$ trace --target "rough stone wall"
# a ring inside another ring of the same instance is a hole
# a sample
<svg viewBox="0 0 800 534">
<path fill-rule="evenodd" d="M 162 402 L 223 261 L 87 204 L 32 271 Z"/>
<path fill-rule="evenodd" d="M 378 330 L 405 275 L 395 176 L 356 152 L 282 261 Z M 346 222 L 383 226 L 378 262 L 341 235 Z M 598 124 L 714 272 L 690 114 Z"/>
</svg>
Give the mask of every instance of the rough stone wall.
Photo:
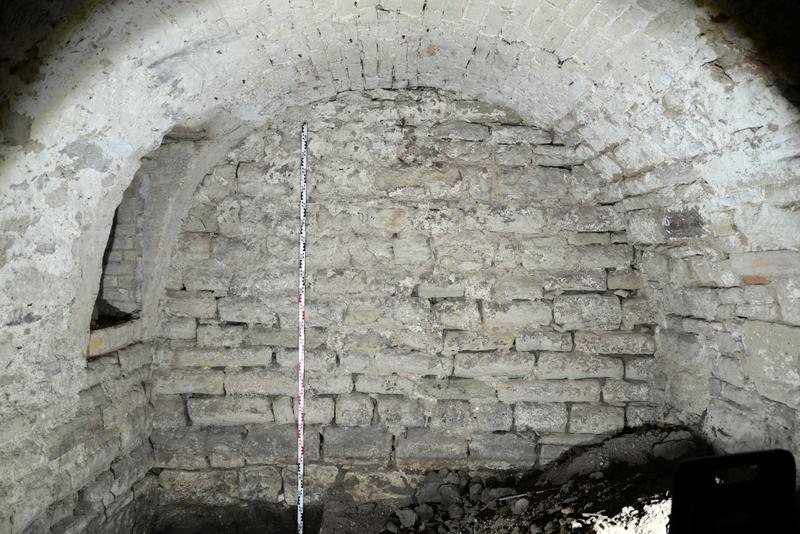
<svg viewBox="0 0 800 534">
<path fill-rule="evenodd" d="M 655 318 L 639 267 L 639 255 L 628 242 L 625 219 L 608 183 L 582 165 L 585 149 L 571 139 L 554 138 L 549 125 L 527 126 L 512 111 L 430 90 L 347 94 L 284 114 L 274 124 L 251 135 L 201 182 L 186 217 L 173 260 L 163 311 L 163 336 L 155 381 L 155 464 L 161 471 L 162 504 L 293 499 L 296 337 L 296 272 L 298 128 L 307 119 L 311 130 L 308 247 L 308 444 L 312 500 L 334 480 L 352 481 L 349 491 L 358 496 L 401 494 L 417 468 L 466 465 L 478 468 L 536 465 L 551 460 L 570 445 L 652 419 L 661 397 L 653 355 Z"/>
<path fill-rule="evenodd" d="M 115 223 L 112 227 L 112 233 L 109 237 L 109 243 L 105 254 L 100 296 L 108 303 L 126 313 L 141 311 L 142 247 L 141 239 L 142 233 L 142 219 L 147 192 L 145 175 L 139 173 L 124 194 L 121 202 L 115 213 Z"/>
<path fill-rule="evenodd" d="M 43 441 L 30 433 L 31 428 L 17 428 L 16 432 L 2 434 L 2 455 L 12 469 L 3 472 L 0 493 L 9 508 L 3 510 L 11 522 L 2 524 L 0 532 L 53 533 L 95 533 L 144 532 L 155 510 L 157 478 L 149 473 L 152 466 L 152 448 L 149 442 L 152 415 L 149 382 L 153 351 L 153 343 L 134 343 L 91 357 L 87 362 L 85 390 L 80 391 L 77 410 L 48 431 Z M 100 330 L 95 333 L 109 339 L 108 332 Z M 99 353 L 103 343 L 95 341 Z M 42 512 L 39 503 L 47 509 Z"/>
<path fill-rule="evenodd" d="M 735 451 L 780 447 L 789 449 L 800 458 L 800 328 L 798 276 L 800 272 L 800 220 L 796 208 L 798 200 L 797 166 L 791 155 L 800 150 L 797 138 L 783 146 L 760 145 L 755 148 L 774 163 L 746 178 L 738 178 L 723 189 L 724 194 L 714 198 L 709 192 L 709 184 L 719 185 L 719 162 L 715 156 L 694 165 L 679 165 L 621 182 L 624 191 L 640 193 L 622 202 L 628 212 L 630 240 L 643 250 L 642 266 L 661 316 L 657 357 L 666 378 L 666 405 L 669 419 L 695 424 L 720 450 Z"/>
<path fill-rule="evenodd" d="M 0 300 L 0 434 L 30 427 L 39 443 L 45 442 L 51 426 L 72 416 L 85 380 L 85 359 L 89 322 L 101 273 L 101 259 L 114 212 L 145 154 L 151 152 L 175 124 L 205 127 L 216 150 L 227 151 L 233 134 L 265 123 L 287 105 L 300 105 L 348 90 L 433 86 L 513 107 L 532 124 L 556 124 L 556 131 L 584 140 L 596 153 L 586 165 L 608 179 L 634 177 L 681 162 L 700 172 L 709 195 L 699 210 L 728 208 L 732 213 L 762 204 L 757 184 L 775 169 L 786 177 L 797 176 L 797 115 L 761 62 L 757 49 L 721 18 L 690 1 L 650 2 L 632 0 L 492 2 L 376 1 L 314 3 L 306 1 L 215 2 L 134 1 L 100 5 L 57 1 L 46 4 L 54 12 L 46 25 L 24 17 L 31 2 L 14 0 L 14 31 L 0 33 L 7 55 L 0 60 L 0 155 L 0 285 L 4 298 Z M 144 271 L 154 287 L 143 293 L 143 313 L 159 299 L 162 261 L 156 256 Z M 796 212 L 784 209 L 782 223 L 760 222 L 751 227 L 787 228 L 783 235 L 797 235 Z M 193 179 L 166 183 L 151 199 L 194 191 Z M 745 251 L 796 250 L 794 245 L 753 245 Z M 20 457 L 2 458 L 0 470 L 15 470 Z M 29 499 L 31 509 L 44 509 L 49 499 Z M 0 526 L 10 530 L 8 513 L 0 513 Z M 155 213 L 181 210 L 179 202 Z M 48 463 L 37 456 L 30 460 L 45 469 Z M 170 241 L 164 239 L 162 253 L 170 255 Z M 14 508 L 0 498 L 1 512 Z"/>
</svg>

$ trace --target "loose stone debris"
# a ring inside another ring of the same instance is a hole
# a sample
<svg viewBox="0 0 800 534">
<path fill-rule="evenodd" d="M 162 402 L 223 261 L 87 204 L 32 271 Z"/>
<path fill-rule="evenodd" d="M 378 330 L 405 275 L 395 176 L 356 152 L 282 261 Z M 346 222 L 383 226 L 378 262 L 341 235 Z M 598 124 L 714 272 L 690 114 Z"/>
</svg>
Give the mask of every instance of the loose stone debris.
<svg viewBox="0 0 800 534">
<path fill-rule="evenodd" d="M 598 444 L 572 449 L 547 469 L 516 473 L 470 473 L 465 470 L 452 471 L 444 469 L 427 473 L 416 492 L 413 504 L 395 512 L 384 524 L 381 532 L 394 534 L 415 532 L 444 534 L 489 533 L 524 534 L 581 533 L 622 534 L 665 534 L 670 508 L 669 490 L 672 469 L 678 459 L 711 453 L 708 447 L 684 429 L 649 429 L 616 436 Z"/>
</svg>

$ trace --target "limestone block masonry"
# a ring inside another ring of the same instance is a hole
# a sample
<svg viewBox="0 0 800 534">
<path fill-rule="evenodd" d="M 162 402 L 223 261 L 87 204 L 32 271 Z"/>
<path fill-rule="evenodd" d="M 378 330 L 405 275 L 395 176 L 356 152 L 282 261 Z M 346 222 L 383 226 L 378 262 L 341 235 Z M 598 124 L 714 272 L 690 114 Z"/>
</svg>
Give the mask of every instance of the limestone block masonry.
<svg viewBox="0 0 800 534">
<path fill-rule="evenodd" d="M 510 110 L 431 90 L 349 94 L 283 113 L 273 124 L 252 134 L 209 173 L 196 190 L 175 250 L 162 309 L 163 336 L 158 343 L 154 381 L 155 427 L 152 439 L 162 495 L 170 502 L 292 501 L 296 343 L 296 188 L 298 126 L 305 119 L 311 128 L 309 188 L 307 410 L 310 501 L 321 499 L 330 480 L 352 480 L 346 489 L 358 498 L 406 494 L 419 469 L 452 466 L 483 468 L 527 467 L 548 462 L 569 446 L 656 418 L 664 390 L 654 363 L 656 318 L 625 311 L 633 301 L 640 310 L 652 307 L 640 268 L 640 255 L 628 241 L 626 216 L 610 184 L 581 164 L 582 146 L 554 140 L 550 125 L 527 125 Z"/>
</svg>

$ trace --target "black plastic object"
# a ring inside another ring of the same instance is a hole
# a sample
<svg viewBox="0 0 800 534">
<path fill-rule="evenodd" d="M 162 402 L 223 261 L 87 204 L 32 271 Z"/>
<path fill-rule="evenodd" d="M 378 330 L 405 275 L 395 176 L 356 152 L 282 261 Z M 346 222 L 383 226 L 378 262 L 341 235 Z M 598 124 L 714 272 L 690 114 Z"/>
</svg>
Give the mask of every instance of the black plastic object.
<svg viewBox="0 0 800 534">
<path fill-rule="evenodd" d="M 793 534 L 797 533 L 795 502 L 795 465 L 793 455 L 784 449 L 763 451 L 686 460 L 678 465 L 674 474 L 669 534 Z"/>
</svg>

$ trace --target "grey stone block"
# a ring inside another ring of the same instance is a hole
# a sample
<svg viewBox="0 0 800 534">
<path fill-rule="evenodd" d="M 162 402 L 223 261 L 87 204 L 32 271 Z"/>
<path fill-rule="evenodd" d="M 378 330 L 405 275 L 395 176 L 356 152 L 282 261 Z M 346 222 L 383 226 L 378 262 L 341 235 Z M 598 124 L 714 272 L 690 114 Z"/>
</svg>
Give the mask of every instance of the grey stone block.
<svg viewBox="0 0 800 534">
<path fill-rule="evenodd" d="M 154 392 L 159 395 L 166 395 L 191 393 L 217 395 L 221 395 L 225 393 L 223 385 L 224 375 L 222 370 L 200 369 L 186 369 L 179 372 L 172 371 L 168 372 L 161 371 L 154 379 Z"/>
<path fill-rule="evenodd" d="M 606 288 L 606 274 L 605 270 L 595 269 L 594 270 L 557 272 L 543 277 L 543 290 L 550 292 L 573 291 L 604 291 Z"/>
<path fill-rule="evenodd" d="M 295 424 L 276 425 L 258 426 L 251 428 L 244 440 L 243 449 L 243 454 L 247 464 L 254 464 L 287 465 L 296 463 L 296 440 L 297 434 Z M 319 450 L 320 446 L 319 433 L 314 427 L 305 427 L 305 452 L 307 460 L 312 462 L 319 459 Z"/>
<path fill-rule="evenodd" d="M 463 434 L 478 431 L 507 431 L 511 429 L 513 421 L 512 409 L 510 405 L 502 403 L 472 403 L 462 400 L 444 400 L 437 402 L 432 411 L 430 422 L 430 428 L 437 430 Z"/>
<path fill-rule="evenodd" d="M 196 333 L 197 321 L 193 318 L 172 318 L 162 320 L 159 326 L 159 335 L 162 337 L 172 339 L 196 339 Z"/>
<path fill-rule="evenodd" d="M 342 395 L 336 398 L 335 413 L 336 424 L 343 427 L 354 426 L 370 426 L 373 416 L 373 399 L 367 395 L 355 393 L 354 394 Z"/>
<path fill-rule="evenodd" d="M 273 503 L 278 502 L 278 497 L 281 491 L 283 482 L 280 469 L 270 466 L 246 466 L 239 470 L 239 495 L 242 500 Z"/>
<path fill-rule="evenodd" d="M 161 504 L 227 505 L 234 504 L 239 500 L 239 489 L 238 476 L 236 470 L 216 471 L 185 471 L 163 470 L 159 476 L 159 485 L 162 491 L 160 500 Z"/>
<path fill-rule="evenodd" d="M 469 378 L 496 377 L 523 377 L 533 373 L 536 362 L 535 355 L 527 352 L 507 351 L 497 352 L 462 353 L 455 354 L 453 376 Z"/>
<path fill-rule="evenodd" d="M 269 365 L 272 358 L 271 351 L 263 349 L 245 348 L 228 349 L 216 348 L 199 348 L 197 349 L 177 349 L 167 355 L 167 363 L 173 367 L 232 367 L 237 366 L 244 367 Z"/>
<path fill-rule="evenodd" d="M 654 337 L 650 334 L 627 332 L 575 332 L 575 348 L 579 351 L 597 353 L 620 354 L 653 354 L 656 350 Z"/>
<path fill-rule="evenodd" d="M 212 293 L 200 292 L 187 293 L 185 292 L 173 292 L 166 297 L 163 306 L 165 313 L 174 317 L 195 318 L 209 319 L 216 317 L 217 311 L 217 303 Z"/>
<path fill-rule="evenodd" d="M 628 289 L 632 290 L 637 289 L 644 289 L 646 281 L 645 275 L 641 272 L 630 269 L 623 269 L 608 272 L 608 289 Z"/>
<path fill-rule="evenodd" d="M 514 340 L 514 336 L 510 334 L 491 332 L 485 332 L 465 331 L 461 332 L 449 331 L 444 334 L 444 346 L 443 350 L 444 354 L 453 354 L 457 352 L 466 351 L 505 350 L 512 347 Z"/>
<path fill-rule="evenodd" d="M 572 334 L 568 332 L 561 332 L 542 330 L 540 331 L 534 331 L 520 335 L 515 338 L 515 348 L 519 351 L 571 351 L 573 346 Z"/>
<path fill-rule="evenodd" d="M 456 399 L 470 400 L 481 399 L 496 399 L 495 388 L 485 382 L 477 380 L 464 378 L 451 378 L 449 379 L 423 379 L 419 381 L 416 387 L 416 393 L 421 397 L 431 399 L 445 400 Z"/>
<path fill-rule="evenodd" d="M 652 387 L 650 384 L 643 382 L 631 382 L 620 380 L 607 380 L 603 388 L 603 399 L 607 402 L 654 402 Z"/>
<path fill-rule="evenodd" d="M 590 329 L 609 330 L 618 328 L 621 320 L 621 310 L 618 297 L 611 295 L 580 294 L 582 295 L 561 295 L 554 300 L 553 312 L 555 321 L 567 330 Z"/>
<path fill-rule="evenodd" d="M 461 330 L 468 330 L 477 327 L 480 323 L 480 315 L 476 301 L 459 301 L 445 300 L 435 304 L 433 307 L 434 314 L 438 322 L 445 328 Z"/>
<path fill-rule="evenodd" d="M 328 427 L 324 433 L 325 458 L 330 461 L 337 462 L 371 463 L 383 465 L 387 465 L 390 457 L 392 442 L 392 436 L 381 427 Z"/>
<path fill-rule="evenodd" d="M 416 383 L 408 378 L 396 375 L 382 376 L 359 375 L 355 379 L 355 390 L 362 393 L 385 394 L 409 394 L 416 389 Z"/>
<path fill-rule="evenodd" d="M 499 399 L 504 402 L 513 403 L 522 401 L 537 402 L 596 402 L 600 400 L 601 386 L 599 381 L 595 380 L 542 380 L 530 381 L 519 379 L 511 379 L 497 384 L 497 394 Z"/>
<path fill-rule="evenodd" d="M 228 370 L 225 375 L 225 391 L 231 395 L 282 395 L 291 396 L 296 394 L 297 384 L 296 372 L 287 369 L 271 367 L 264 369 L 239 369 Z"/>
<path fill-rule="evenodd" d="M 484 324 L 490 328 L 533 328 L 544 325 L 548 325 L 552 320 L 552 311 L 550 307 L 547 303 L 539 301 L 532 301 L 528 302 L 515 302 L 506 304 L 488 303 L 484 306 L 483 314 Z"/>
<path fill-rule="evenodd" d="M 404 396 L 387 396 L 383 395 L 378 397 L 377 404 L 378 416 L 381 423 L 391 429 L 415 427 L 421 427 L 425 426 L 426 418 L 425 412 L 419 400 L 410 399 Z"/>
<path fill-rule="evenodd" d="M 462 463 L 467 459 L 467 442 L 465 438 L 457 436 L 425 429 L 409 429 L 405 436 L 398 436 L 396 446 L 396 458 L 398 465 L 439 465 L 446 464 L 450 465 Z"/>
<path fill-rule="evenodd" d="M 538 432 L 565 432 L 568 420 L 568 413 L 567 406 L 562 403 L 519 403 L 514 406 L 514 422 L 517 430 L 530 430 Z"/>
<path fill-rule="evenodd" d="M 190 398 L 187 402 L 187 408 L 189 416 L 194 425 L 203 426 L 230 426 L 260 423 L 270 423 L 274 421 L 269 398 L 258 397 L 213 397 L 211 398 Z"/>
<path fill-rule="evenodd" d="M 574 379 L 597 378 L 622 378 L 624 373 L 622 360 L 614 357 L 582 353 L 567 353 L 545 352 L 540 354 L 534 375 L 540 379 Z"/>
<path fill-rule="evenodd" d="M 218 303 L 219 311 L 219 317 L 221 321 L 230 322 L 267 325 L 270 326 L 277 324 L 277 314 L 275 310 L 281 304 L 274 302 L 267 302 L 250 298 L 227 296 L 219 299 Z"/>
<path fill-rule="evenodd" d="M 376 375 L 389 375 L 395 372 L 401 376 L 436 376 L 443 377 L 449 375 L 449 358 L 444 358 L 432 352 L 393 350 L 380 350 L 374 355 L 372 369 Z"/>
<path fill-rule="evenodd" d="M 243 343 L 245 335 L 245 327 L 241 325 L 200 324 L 197 328 L 197 342 L 199 347 L 238 347 Z"/>
<path fill-rule="evenodd" d="M 497 466 L 512 465 L 522 466 L 527 465 L 535 465 L 537 458 L 536 442 L 533 437 L 511 433 L 482 433 L 471 436 L 469 447 L 469 454 L 471 463 L 479 463 L 483 465 Z"/>
<path fill-rule="evenodd" d="M 432 136 L 449 139 L 459 139 L 469 141 L 481 141 L 489 138 L 489 129 L 484 125 L 461 121 L 454 121 L 440 124 L 431 128 L 430 133 Z"/>
<path fill-rule="evenodd" d="M 617 407 L 604 405 L 582 404 L 574 404 L 571 408 L 570 413 L 569 432 L 574 433 L 583 433 L 598 434 L 614 432 L 622 429 L 625 425 L 625 409 L 621 407 Z"/>
</svg>

